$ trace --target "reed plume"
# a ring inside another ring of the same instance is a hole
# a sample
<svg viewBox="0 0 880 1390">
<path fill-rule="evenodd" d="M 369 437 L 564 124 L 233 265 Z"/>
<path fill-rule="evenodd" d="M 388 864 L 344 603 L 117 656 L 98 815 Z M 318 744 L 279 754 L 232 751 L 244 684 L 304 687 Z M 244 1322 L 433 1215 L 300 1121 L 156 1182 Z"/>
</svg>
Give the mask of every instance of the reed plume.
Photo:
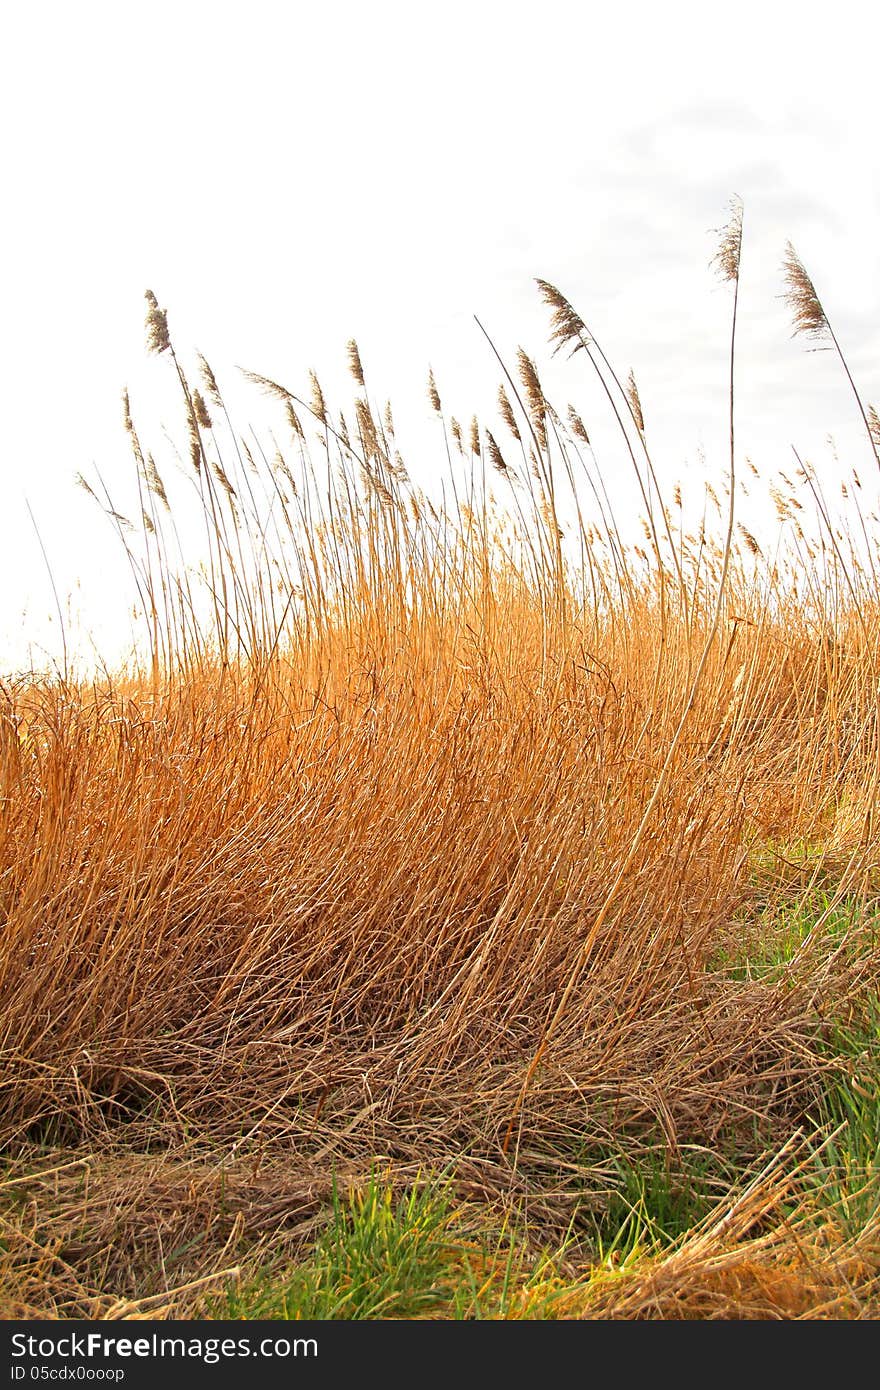
<svg viewBox="0 0 880 1390">
<path fill-rule="evenodd" d="M 631 370 L 627 381 L 626 394 L 635 423 L 641 435 L 645 434 L 644 418 L 639 394 L 633 371 Z"/>
<path fill-rule="evenodd" d="M 783 297 L 791 310 L 794 321 L 794 335 L 802 334 L 834 348 L 848 380 L 862 418 L 871 448 L 877 464 L 880 469 L 880 442 L 872 426 L 872 422 L 859 393 L 840 344 L 822 305 L 813 283 L 789 240 L 783 262 L 783 274 L 786 287 Z"/>
<path fill-rule="evenodd" d="M 725 281 L 738 281 L 742 248 L 744 207 L 740 198 L 733 198 L 729 205 L 729 219 L 723 228 L 718 230 L 719 242 L 713 262 L 721 279 Z"/>
<path fill-rule="evenodd" d="M 587 349 L 592 342 L 592 338 L 581 317 L 561 292 L 554 286 L 545 280 L 537 279 L 537 284 L 545 303 L 552 309 L 550 342 L 556 344 L 554 351 L 558 352 L 565 347 L 571 347 L 572 355 L 578 351 Z"/>
<path fill-rule="evenodd" d="M 167 510 L 171 510 L 170 504 L 164 484 L 152 455 L 147 453 L 144 471 L 147 483 L 150 489 L 160 500 Z"/>
<path fill-rule="evenodd" d="M 531 423 L 538 443 L 542 451 L 547 449 L 547 437 L 545 420 L 547 405 L 535 364 L 522 347 L 517 350 L 517 361 L 519 373 L 529 411 Z"/>
<path fill-rule="evenodd" d="M 508 466 L 504 459 L 500 449 L 491 431 L 486 429 L 486 440 L 488 453 L 490 461 L 493 467 L 504 476 L 508 475 Z"/>
<path fill-rule="evenodd" d="M 300 420 L 295 409 L 294 404 L 292 399 L 288 398 L 286 401 L 286 413 L 288 422 L 294 435 L 302 439 L 304 438 L 304 431 Z"/>
<path fill-rule="evenodd" d="M 469 436 L 470 450 L 475 456 L 480 457 L 481 453 L 480 436 L 479 424 L 476 416 L 473 416 L 471 422 Z"/>
<path fill-rule="evenodd" d="M 830 324 L 813 283 L 790 241 L 786 245 L 783 267 L 783 275 L 786 287 L 784 298 L 794 318 L 794 335 L 802 334 L 821 341 L 832 339 Z"/>
<path fill-rule="evenodd" d="M 580 415 L 572 404 L 568 405 L 568 419 L 572 430 L 576 437 L 589 446 L 590 441 L 588 432 Z"/>
<path fill-rule="evenodd" d="M 521 434 L 509 398 L 502 383 L 498 389 L 497 399 L 501 417 L 515 439 L 521 443 Z"/>
<path fill-rule="evenodd" d="M 222 409 L 223 401 L 215 375 L 209 363 L 201 353 L 196 354 L 200 375 L 208 398 L 218 409 Z"/>
<path fill-rule="evenodd" d="M 171 345 L 167 320 L 167 313 L 159 307 L 156 296 L 151 290 L 147 290 L 144 295 L 147 302 L 146 326 L 147 332 L 147 348 L 150 353 L 160 354 L 170 349 Z"/>
<path fill-rule="evenodd" d="M 198 389 L 192 390 L 192 401 L 193 409 L 197 423 L 202 428 L 208 430 L 212 429 L 212 420 L 204 399 Z"/>
<path fill-rule="evenodd" d="M 350 372 L 356 383 L 363 388 L 365 388 L 365 381 L 363 369 L 358 347 L 356 340 L 352 337 L 347 344 L 348 363 Z"/>
<path fill-rule="evenodd" d="M 310 370 L 309 375 L 311 390 L 311 400 L 310 407 L 313 414 L 319 423 L 326 426 L 328 422 L 326 404 L 321 384 L 314 370 Z"/>
</svg>

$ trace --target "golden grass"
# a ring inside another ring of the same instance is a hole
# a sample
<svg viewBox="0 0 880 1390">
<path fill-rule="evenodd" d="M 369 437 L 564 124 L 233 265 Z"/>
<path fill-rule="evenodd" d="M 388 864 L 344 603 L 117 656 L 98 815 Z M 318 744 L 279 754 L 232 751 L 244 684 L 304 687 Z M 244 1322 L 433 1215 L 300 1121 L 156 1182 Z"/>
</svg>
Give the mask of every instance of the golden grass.
<svg viewBox="0 0 880 1390">
<path fill-rule="evenodd" d="M 821 1024 L 876 985 L 876 952 L 804 946 L 781 974 L 745 980 L 717 963 L 736 954 L 751 904 L 800 891 L 789 845 L 813 844 L 812 882 L 825 866 L 838 896 L 876 895 L 880 616 L 873 568 L 878 553 L 862 512 L 839 534 L 816 481 L 818 534 L 804 531 L 796 485 L 773 483 L 788 539 L 770 561 L 748 528 L 688 532 L 659 496 L 634 381 L 622 388 L 567 300 L 543 283 L 561 341 L 576 337 L 609 391 L 645 501 L 648 554 L 619 526 L 577 410 L 556 413 L 527 354 L 498 394 L 511 446 L 476 424 L 438 495 L 414 486 L 394 439 L 393 421 L 359 396 L 346 424 L 311 375 L 311 404 L 266 378 L 254 377 L 284 409 L 291 447 L 261 458 L 231 426 L 211 367 L 201 362 L 209 408 L 184 375 L 155 296 L 148 299 L 151 348 L 174 359 L 188 425 L 193 492 L 204 533 L 203 587 L 177 562 L 177 503 L 128 419 L 144 525 L 121 533 L 145 616 L 149 659 L 117 678 L 5 679 L 0 706 L 0 1019 L 0 1139 L 5 1153 L 0 1298 L 8 1316 L 137 1316 L 197 1307 L 204 1285 L 251 1252 L 302 1240 L 336 1171 L 362 1172 L 378 1155 L 406 1172 L 457 1164 L 458 1182 L 492 1202 L 520 1198 L 537 1229 L 562 1236 L 588 1191 L 601 1206 L 606 1156 L 659 1139 L 671 1156 L 694 1144 L 738 1154 L 747 1167 L 788 1142 L 816 1101 L 829 1065 Z M 826 1256 L 777 1221 L 756 1237 L 751 1216 L 737 1232 L 717 1223 L 631 1277 L 589 1282 L 565 1316 L 791 1316 L 872 1306 L 876 1245 L 873 1227 Z M 729 231 L 722 271 L 739 282 L 738 242 Z M 365 387 L 355 343 L 348 348 L 354 382 Z M 432 372 L 430 402 L 448 428 Z"/>
</svg>

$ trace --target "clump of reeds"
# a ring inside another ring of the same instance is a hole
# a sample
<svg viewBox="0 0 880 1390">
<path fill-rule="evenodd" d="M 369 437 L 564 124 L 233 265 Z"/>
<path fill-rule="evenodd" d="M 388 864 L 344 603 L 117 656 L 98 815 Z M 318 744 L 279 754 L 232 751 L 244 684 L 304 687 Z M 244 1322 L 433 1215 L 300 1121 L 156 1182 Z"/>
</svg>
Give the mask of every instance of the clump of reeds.
<svg viewBox="0 0 880 1390">
<path fill-rule="evenodd" d="M 357 398 L 343 417 L 312 373 L 306 395 L 252 374 L 280 414 L 269 446 L 235 430 L 214 371 L 200 358 L 196 389 L 175 352 L 165 311 L 148 294 L 149 345 L 177 375 L 191 462 L 183 502 L 165 482 L 124 408 L 142 524 L 135 526 L 103 496 L 130 561 L 148 638 L 145 671 L 110 680 L 6 681 L 0 689 L 0 828 L 2 1139 L 11 1154 L 35 1145 L 205 1146 L 258 1167 L 282 1149 L 311 1172 L 385 1153 L 409 1163 L 466 1158 L 495 1192 L 522 1181 L 564 1207 L 579 1156 L 659 1136 L 669 1152 L 724 1140 L 743 1153 L 784 1141 L 815 1098 L 823 1070 L 817 1010 L 856 996 L 875 960 L 805 947 L 786 971 L 759 981 L 726 970 L 749 902 L 773 890 L 797 843 L 819 844 L 837 869 L 836 895 L 874 892 L 879 614 L 873 577 L 878 547 L 853 489 L 854 530 L 843 532 L 814 476 L 777 488 L 787 538 L 770 560 L 745 522 L 735 525 L 734 312 L 731 351 L 729 508 L 716 537 L 704 516 L 690 525 L 680 489 L 666 507 L 634 378 L 622 384 L 569 300 L 543 281 L 555 345 L 579 352 L 603 385 L 644 510 L 637 538 L 620 521 L 579 411 L 553 406 L 549 384 L 524 349 L 498 391 L 501 426 L 460 429 L 429 374 L 428 402 L 456 447 L 442 491 L 417 486 L 399 451 L 390 410 L 373 405 L 358 345 L 347 347 Z M 717 265 L 738 294 L 742 217 L 734 207 Z M 791 259 L 800 325 L 827 323 Z M 204 537 L 201 578 L 183 562 L 196 517 Z M 802 529 L 799 487 L 815 504 L 817 535 Z"/>
</svg>

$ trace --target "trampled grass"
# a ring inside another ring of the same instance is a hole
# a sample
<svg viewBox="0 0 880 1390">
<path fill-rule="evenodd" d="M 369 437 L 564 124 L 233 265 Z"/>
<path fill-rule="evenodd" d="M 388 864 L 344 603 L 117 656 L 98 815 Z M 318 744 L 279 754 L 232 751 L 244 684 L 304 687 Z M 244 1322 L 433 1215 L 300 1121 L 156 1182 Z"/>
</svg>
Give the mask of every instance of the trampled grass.
<svg viewBox="0 0 880 1390">
<path fill-rule="evenodd" d="M 622 385 L 572 305 L 543 281 L 556 346 L 570 348 L 606 388 L 643 514 L 623 517 L 577 408 L 553 405 L 531 356 L 500 366 L 499 423 L 463 427 L 446 413 L 433 376 L 428 391 L 449 456 L 445 473 L 417 486 L 400 454 L 391 411 L 374 403 L 356 344 L 348 347 L 356 399 L 343 416 L 313 377 L 307 397 L 255 375 L 277 415 L 271 449 L 235 429 L 209 364 L 185 371 L 157 300 L 148 297 L 149 344 L 178 382 L 188 433 L 187 485 L 167 483 L 126 408 L 136 513 L 86 480 L 123 543 L 144 622 L 143 661 L 120 674 L 5 677 L 0 688 L 1 1137 L 0 1307 L 7 1316 L 554 1317 L 860 1317 L 878 1312 L 876 952 L 880 636 L 873 484 L 854 476 L 838 508 L 815 468 L 768 482 L 780 528 L 772 548 L 739 522 L 734 400 L 736 299 L 732 300 L 730 470 L 693 505 L 655 471 L 635 380 Z M 810 280 L 791 252 L 785 270 L 799 327 L 834 338 Z M 738 297 L 741 214 L 734 208 L 717 264 Z M 880 428 L 849 378 L 875 452 Z"/>
</svg>

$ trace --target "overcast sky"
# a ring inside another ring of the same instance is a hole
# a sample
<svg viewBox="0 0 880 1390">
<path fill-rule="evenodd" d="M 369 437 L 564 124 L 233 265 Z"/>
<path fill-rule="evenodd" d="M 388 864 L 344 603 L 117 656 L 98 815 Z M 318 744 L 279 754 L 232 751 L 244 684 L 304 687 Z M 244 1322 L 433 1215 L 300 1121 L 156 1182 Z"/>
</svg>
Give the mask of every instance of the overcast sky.
<svg viewBox="0 0 880 1390">
<path fill-rule="evenodd" d="M 99 630 L 109 589 L 118 598 L 116 550 L 106 522 L 72 482 L 96 463 L 110 482 L 129 468 L 118 400 L 128 384 L 139 428 L 160 455 L 167 362 L 144 355 L 143 292 L 150 286 L 167 309 L 175 344 L 185 360 L 198 347 L 235 399 L 239 424 L 273 422 L 258 395 L 238 395 L 236 366 L 250 367 L 302 391 L 314 366 L 335 406 L 346 405 L 345 342 L 355 335 L 377 399 L 391 398 L 408 463 L 417 480 L 443 459 L 424 389 L 429 362 L 449 410 L 465 419 L 477 408 L 488 425 L 499 371 L 472 318 L 478 314 L 508 358 L 520 343 L 538 360 L 549 396 L 597 405 L 583 368 L 551 362 L 536 275 L 556 283 L 581 312 L 622 374 L 635 369 L 659 471 L 670 481 L 699 466 L 718 481 L 726 464 L 726 360 L 731 295 L 708 268 L 731 194 L 745 200 L 739 404 L 740 447 L 768 470 L 789 465 L 793 443 L 820 466 L 874 468 L 838 363 L 792 339 L 778 266 L 790 238 L 811 274 L 865 398 L 880 403 L 880 173 L 876 71 L 878 25 L 865 3 L 626 4 L 410 3 L 202 3 L 99 4 L 19 6 L 5 16 L 0 94 L 3 181 L 0 471 L 0 669 L 23 661 L 28 642 L 52 646 L 51 591 L 25 501 L 30 502 L 59 587 Z"/>
</svg>

